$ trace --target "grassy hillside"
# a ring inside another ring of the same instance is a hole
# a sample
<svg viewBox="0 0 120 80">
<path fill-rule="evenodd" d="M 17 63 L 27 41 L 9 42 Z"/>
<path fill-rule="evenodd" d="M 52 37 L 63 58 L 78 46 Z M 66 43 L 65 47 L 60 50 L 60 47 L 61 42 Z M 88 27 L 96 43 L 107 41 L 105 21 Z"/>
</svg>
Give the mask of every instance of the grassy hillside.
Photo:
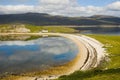
<svg viewBox="0 0 120 80">
<path fill-rule="evenodd" d="M 63 76 L 58 79 L 59 80 L 120 80 L 120 75 L 119 77 L 120 73 L 120 36 L 116 36 L 104 35 L 87 35 L 94 38 L 98 40 L 104 44 L 105 44 L 105 46 L 107 50 L 107 51 L 109 54 L 109 56 L 111 60 L 107 66 L 106 64 L 107 69 L 101 70 L 93 70 L 84 72 L 78 71 L 68 76 Z"/>
<path fill-rule="evenodd" d="M 44 13 L 25 13 L 23 14 L 12 14 L 0 15 L 0 24 L 16 23 L 30 24 L 39 25 L 108 25 L 106 24 L 111 25 L 113 25 L 120 24 L 120 19 L 119 17 L 109 16 L 102 15 L 95 17 L 70 17 L 60 16 L 56 16 Z"/>
</svg>

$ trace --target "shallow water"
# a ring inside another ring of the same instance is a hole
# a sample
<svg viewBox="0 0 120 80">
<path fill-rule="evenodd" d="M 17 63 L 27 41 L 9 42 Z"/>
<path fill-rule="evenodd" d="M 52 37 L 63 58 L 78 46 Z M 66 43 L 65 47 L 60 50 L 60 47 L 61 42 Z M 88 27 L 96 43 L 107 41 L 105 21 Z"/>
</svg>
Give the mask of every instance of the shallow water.
<svg viewBox="0 0 120 80">
<path fill-rule="evenodd" d="M 60 37 L 48 37 L 44 38 L 39 38 L 31 40 L 24 41 L 18 40 L 13 41 L 11 40 L 4 41 L 0 41 L 0 72 L 3 73 L 8 72 L 17 73 L 30 72 L 34 71 L 33 72 L 40 70 L 46 69 L 51 67 L 56 66 L 62 65 L 70 61 L 76 57 L 78 50 L 76 45 L 70 40 L 66 38 Z"/>
</svg>

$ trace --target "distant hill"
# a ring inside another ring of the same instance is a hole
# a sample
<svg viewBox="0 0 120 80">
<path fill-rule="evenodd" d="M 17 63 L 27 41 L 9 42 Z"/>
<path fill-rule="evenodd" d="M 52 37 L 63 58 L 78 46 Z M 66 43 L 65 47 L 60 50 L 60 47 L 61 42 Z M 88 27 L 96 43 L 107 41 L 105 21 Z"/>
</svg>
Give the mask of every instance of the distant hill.
<svg viewBox="0 0 120 80">
<path fill-rule="evenodd" d="M 25 13 L 23 14 L 10 14 L 0 15 L 0 24 L 16 23 L 32 24 L 37 25 L 119 25 L 120 23 L 120 19 L 119 17 L 109 16 L 101 15 L 97 15 L 89 17 L 69 17 L 59 16 L 55 16 L 43 13 Z"/>
<path fill-rule="evenodd" d="M 113 23 L 120 24 L 120 17 L 111 16 L 101 15 L 93 15 L 95 16 L 91 16 L 90 18 L 102 21 L 109 22 Z"/>
</svg>

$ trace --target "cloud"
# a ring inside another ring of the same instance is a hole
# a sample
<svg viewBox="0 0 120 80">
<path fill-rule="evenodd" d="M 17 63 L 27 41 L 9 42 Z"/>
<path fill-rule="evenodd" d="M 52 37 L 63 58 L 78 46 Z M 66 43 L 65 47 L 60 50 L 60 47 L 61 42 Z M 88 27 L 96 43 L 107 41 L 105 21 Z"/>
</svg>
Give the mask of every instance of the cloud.
<svg viewBox="0 0 120 80">
<path fill-rule="evenodd" d="M 8 3 L 6 2 L 18 3 L 28 2 L 30 0 L 7 0 L 7 2 L 4 0 L 0 0 L 0 2 L 3 2 Z"/>
<path fill-rule="evenodd" d="M 38 0 L 38 5 L 14 5 L 0 6 L 0 13 L 3 14 L 18 13 L 32 12 L 47 13 L 54 15 L 58 15 L 71 16 L 84 16 L 99 15 L 113 15 L 120 16 L 120 14 L 118 14 L 120 11 L 120 1 L 117 1 L 112 3 L 105 6 L 100 7 L 94 6 L 82 6 L 76 2 L 78 1 L 76 0 L 63 0 L 65 1 L 59 0 Z"/>
<path fill-rule="evenodd" d="M 34 10 L 34 6 L 24 5 L 9 5 L 5 6 L 1 5 L 0 8 L 0 13 L 7 14 L 21 13 L 23 13 L 30 12 Z"/>
<path fill-rule="evenodd" d="M 113 2 L 113 3 L 108 5 L 107 8 L 114 11 L 120 11 L 120 1 L 115 1 L 117 2 Z"/>
<path fill-rule="evenodd" d="M 39 0 L 40 4 L 51 5 L 59 5 L 57 4 L 65 5 L 70 3 L 70 0 L 63 0 L 65 1 L 57 0 Z"/>
</svg>

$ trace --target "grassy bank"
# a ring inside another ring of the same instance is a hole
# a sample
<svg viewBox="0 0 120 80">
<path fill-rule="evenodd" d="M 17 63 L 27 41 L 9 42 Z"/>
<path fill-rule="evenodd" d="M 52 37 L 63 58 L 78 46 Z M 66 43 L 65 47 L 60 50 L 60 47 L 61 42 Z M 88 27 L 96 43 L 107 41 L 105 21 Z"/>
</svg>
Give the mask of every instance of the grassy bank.
<svg viewBox="0 0 120 80">
<path fill-rule="evenodd" d="M 110 59 L 111 59 L 109 63 L 109 64 L 106 65 L 107 69 L 101 70 L 96 70 L 86 71 L 84 72 L 78 71 L 70 75 L 66 76 L 62 76 L 57 80 L 120 80 L 120 75 L 119 77 L 120 73 L 120 36 L 102 35 L 87 35 L 94 38 L 98 40 L 104 44 L 106 45 L 103 47 L 106 47 L 107 51 L 109 54 Z"/>
<path fill-rule="evenodd" d="M 67 33 L 72 33 L 76 32 L 76 30 L 72 28 L 63 26 L 36 26 L 30 25 L 26 25 L 26 28 L 30 29 L 32 33 L 33 32 L 39 32 L 43 30 L 48 30 L 50 32 L 54 32 Z"/>
<path fill-rule="evenodd" d="M 54 32 L 67 33 L 74 33 L 78 31 L 70 27 L 62 26 L 38 26 L 26 24 L 2 24 L 4 25 L 0 25 L 0 32 L 10 32 L 10 30 L 14 30 L 15 28 L 24 27 L 28 29 L 32 32 L 39 32 L 43 30 L 48 30 L 50 32 Z"/>
<path fill-rule="evenodd" d="M 120 67 L 120 36 L 116 36 L 110 35 L 112 36 L 108 35 L 88 35 L 98 40 L 104 44 L 105 44 L 105 48 L 107 48 L 107 52 L 109 53 L 109 56 L 111 60 L 109 63 L 109 65 L 107 65 L 107 68 L 111 69 L 112 68 L 116 68 Z"/>
</svg>

